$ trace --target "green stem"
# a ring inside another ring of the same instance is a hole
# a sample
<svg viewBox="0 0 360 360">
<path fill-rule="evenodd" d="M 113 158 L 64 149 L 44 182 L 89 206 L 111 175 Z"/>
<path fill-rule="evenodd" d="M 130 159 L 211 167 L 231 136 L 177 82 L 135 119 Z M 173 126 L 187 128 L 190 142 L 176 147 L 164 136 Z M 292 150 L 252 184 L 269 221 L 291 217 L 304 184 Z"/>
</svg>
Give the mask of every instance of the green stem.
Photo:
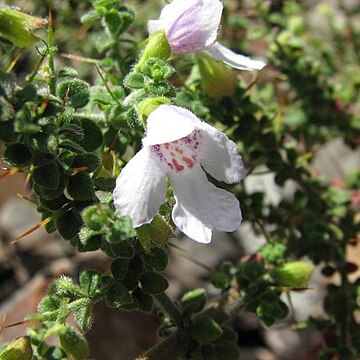
<svg viewBox="0 0 360 360">
<path fill-rule="evenodd" d="M 158 303 L 180 329 L 183 325 L 183 320 L 182 315 L 179 309 L 178 308 L 165 293 L 155 295 L 155 298 Z"/>
</svg>

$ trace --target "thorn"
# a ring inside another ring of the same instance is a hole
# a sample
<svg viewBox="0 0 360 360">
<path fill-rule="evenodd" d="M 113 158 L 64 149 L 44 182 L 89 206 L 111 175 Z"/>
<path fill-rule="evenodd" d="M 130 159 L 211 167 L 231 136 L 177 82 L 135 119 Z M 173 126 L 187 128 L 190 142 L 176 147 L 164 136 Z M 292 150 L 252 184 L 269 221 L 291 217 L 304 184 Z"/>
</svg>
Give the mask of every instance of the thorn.
<svg viewBox="0 0 360 360">
<path fill-rule="evenodd" d="M 20 199 L 25 200 L 34 204 L 36 204 L 36 202 L 27 196 L 23 194 L 17 193 L 17 195 Z"/>
<path fill-rule="evenodd" d="M 13 69 L 19 60 L 24 50 L 25 49 L 21 49 L 16 55 L 14 59 L 10 64 L 6 70 L 6 73 L 9 74 Z"/>
<path fill-rule="evenodd" d="M 4 329 L 17 326 L 25 324 L 30 322 L 34 322 L 33 321 L 32 319 L 24 319 L 24 320 L 17 322 L 6 325 L 2 327 Z"/>
<path fill-rule="evenodd" d="M 41 228 L 45 226 L 54 219 L 52 217 L 48 217 L 39 223 L 23 233 L 16 238 L 12 241 L 11 240 L 11 244 L 13 244 L 17 242 L 17 241 L 35 231 L 40 228 Z"/>
<path fill-rule="evenodd" d="M 101 62 L 100 60 L 89 58 L 84 57 L 72 54 L 64 53 L 59 53 L 59 57 L 60 56 L 64 58 L 76 60 L 82 62 L 84 62 L 94 64 L 100 64 Z"/>
<path fill-rule="evenodd" d="M 30 181 L 31 177 L 31 173 L 27 173 L 29 174 L 27 175 L 24 183 L 23 189 L 24 191 L 27 187 Z"/>
</svg>

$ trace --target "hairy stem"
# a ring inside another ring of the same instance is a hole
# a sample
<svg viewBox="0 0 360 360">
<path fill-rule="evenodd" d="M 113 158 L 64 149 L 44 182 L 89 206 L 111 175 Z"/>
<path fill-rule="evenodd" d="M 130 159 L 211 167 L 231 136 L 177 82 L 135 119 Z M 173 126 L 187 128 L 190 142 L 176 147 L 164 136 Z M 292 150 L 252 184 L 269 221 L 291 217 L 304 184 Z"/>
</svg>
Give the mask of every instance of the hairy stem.
<svg viewBox="0 0 360 360">
<path fill-rule="evenodd" d="M 56 94 L 56 76 L 55 72 L 54 59 L 53 54 L 54 56 L 53 39 L 53 28 L 51 10 L 49 10 L 48 32 L 48 55 L 49 77 L 49 85 L 50 93 L 54 95 Z"/>
<path fill-rule="evenodd" d="M 180 311 L 177 307 L 165 293 L 155 295 L 155 298 L 158 303 L 164 311 L 165 311 L 178 327 L 182 327 L 183 323 L 182 315 Z"/>
<path fill-rule="evenodd" d="M 188 347 L 188 338 L 187 333 L 178 331 L 173 334 L 161 342 L 157 344 L 146 352 L 135 359 L 136 360 L 167 360 L 172 359 L 174 360 L 187 353 Z"/>
</svg>

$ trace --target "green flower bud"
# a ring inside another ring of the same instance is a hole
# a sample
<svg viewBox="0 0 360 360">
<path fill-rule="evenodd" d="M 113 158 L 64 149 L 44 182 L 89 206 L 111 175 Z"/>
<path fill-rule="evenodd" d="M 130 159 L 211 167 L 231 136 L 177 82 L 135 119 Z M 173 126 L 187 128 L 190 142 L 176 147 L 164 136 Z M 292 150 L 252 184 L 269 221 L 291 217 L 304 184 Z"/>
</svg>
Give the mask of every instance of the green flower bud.
<svg viewBox="0 0 360 360">
<path fill-rule="evenodd" d="M 39 40 L 39 38 L 33 34 L 34 31 L 45 26 L 47 22 L 46 20 L 28 15 L 24 13 L 14 9 L 6 7 L 0 8 L 0 36 L 8 40 L 18 47 L 27 47 L 31 46 Z"/>
<path fill-rule="evenodd" d="M 273 269 L 271 273 L 272 278 L 281 286 L 289 286 L 297 288 L 302 288 L 307 286 L 314 271 L 314 265 L 310 263 L 301 261 L 294 262 L 288 263 L 278 268 Z"/>
<path fill-rule="evenodd" d="M 169 59 L 171 55 L 171 49 L 166 37 L 166 34 L 164 30 L 160 30 L 153 33 L 149 36 L 148 42 L 144 50 L 141 55 L 140 60 L 136 66 L 139 70 L 151 57 L 159 58 L 165 61 Z"/>
<path fill-rule="evenodd" d="M 6 347 L 0 354 L 0 359 L 3 360 L 31 360 L 32 358 L 32 350 L 31 346 L 30 339 L 28 336 L 24 336 L 16 339 L 10 342 Z"/>
<path fill-rule="evenodd" d="M 151 240 L 160 245 L 166 244 L 172 234 L 172 230 L 170 226 L 166 220 L 160 215 L 156 215 L 153 219 L 150 224 L 145 224 L 135 229 L 141 243 L 146 250 L 150 241 Z"/>
<path fill-rule="evenodd" d="M 202 80 L 202 86 L 205 93 L 211 97 L 219 99 L 223 97 L 232 95 L 235 89 L 236 85 L 238 81 L 236 72 L 231 68 L 227 66 L 221 62 L 215 60 L 208 56 L 202 55 L 198 57 L 198 61 L 199 69 Z"/>
<path fill-rule="evenodd" d="M 142 101 L 137 104 L 137 110 L 140 118 L 144 124 L 145 125 L 146 125 L 146 121 L 151 112 L 155 110 L 159 105 L 164 104 L 171 104 L 170 100 L 164 97 L 156 97 L 154 98 L 148 98 Z"/>
<path fill-rule="evenodd" d="M 77 360 L 85 360 L 89 353 L 88 345 L 86 340 L 83 336 L 72 329 L 64 326 L 63 330 L 59 334 L 60 343 L 63 348 L 68 354 L 72 355 L 73 358 Z"/>
</svg>

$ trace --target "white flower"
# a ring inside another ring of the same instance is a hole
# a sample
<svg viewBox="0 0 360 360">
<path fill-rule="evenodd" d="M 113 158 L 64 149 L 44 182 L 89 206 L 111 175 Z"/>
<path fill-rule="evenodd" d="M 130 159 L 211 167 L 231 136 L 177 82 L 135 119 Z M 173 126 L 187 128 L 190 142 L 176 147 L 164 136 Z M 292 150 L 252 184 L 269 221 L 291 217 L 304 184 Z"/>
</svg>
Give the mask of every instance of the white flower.
<svg viewBox="0 0 360 360">
<path fill-rule="evenodd" d="M 245 175 L 243 163 L 236 146 L 225 134 L 197 118 L 191 111 L 172 105 L 161 105 L 149 115 L 147 125 L 147 134 L 143 141 L 143 147 L 124 168 L 117 179 L 114 195 L 114 203 L 121 216 L 127 215 L 131 217 L 135 228 L 151 221 L 158 212 L 160 205 L 164 202 L 167 192 L 166 177 L 169 178 L 176 202 L 172 212 L 172 218 L 177 227 L 190 238 L 201 243 L 207 243 L 211 241 L 212 229 L 230 232 L 237 229 L 242 219 L 239 203 L 234 195 L 213 185 L 208 180 L 204 170 L 217 180 L 232 183 L 239 182 Z"/>
<path fill-rule="evenodd" d="M 165 30 L 167 38 L 173 53 L 189 53 L 197 51 L 204 51 L 216 59 L 221 61 L 235 68 L 243 70 L 261 70 L 266 64 L 261 61 L 255 61 L 248 57 L 236 53 L 216 42 L 217 35 L 223 8 L 223 4 L 221 0 L 174 0 L 162 9 L 159 20 L 150 20 L 148 26 L 150 34 L 159 30 Z"/>
</svg>

